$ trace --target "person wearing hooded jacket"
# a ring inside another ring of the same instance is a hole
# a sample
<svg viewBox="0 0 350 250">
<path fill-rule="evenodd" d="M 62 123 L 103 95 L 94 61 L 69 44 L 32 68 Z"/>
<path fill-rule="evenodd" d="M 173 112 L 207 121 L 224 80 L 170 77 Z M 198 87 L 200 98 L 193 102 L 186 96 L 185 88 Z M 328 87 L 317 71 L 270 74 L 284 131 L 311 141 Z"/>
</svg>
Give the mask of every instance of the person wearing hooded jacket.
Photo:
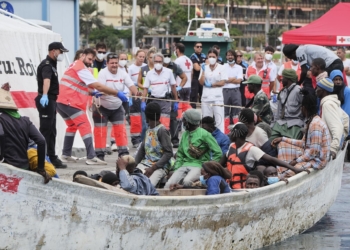
<svg viewBox="0 0 350 250">
<path fill-rule="evenodd" d="M 350 116 L 350 88 L 344 84 L 343 77 L 344 77 L 341 71 L 339 70 L 333 70 L 330 75 L 330 79 L 332 79 L 334 86 L 333 94 L 335 94 L 338 96 L 338 100 L 339 100 L 341 104 L 341 108 Z"/>
<path fill-rule="evenodd" d="M 332 158 L 335 159 L 338 152 L 342 147 L 344 141 L 348 134 L 349 130 L 349 117 L 340 107 L 340 102 L 337 95 L 333 94 L 334 84 L 331 79 L 327 78 L 323 78 L 317 83 L 316 92 L 316 96 L 321 99 L 320 105 L 319 114 L 322 119 L 326 124 L 330 132 L 332 138 L 330 149 Z"/>
</svg>

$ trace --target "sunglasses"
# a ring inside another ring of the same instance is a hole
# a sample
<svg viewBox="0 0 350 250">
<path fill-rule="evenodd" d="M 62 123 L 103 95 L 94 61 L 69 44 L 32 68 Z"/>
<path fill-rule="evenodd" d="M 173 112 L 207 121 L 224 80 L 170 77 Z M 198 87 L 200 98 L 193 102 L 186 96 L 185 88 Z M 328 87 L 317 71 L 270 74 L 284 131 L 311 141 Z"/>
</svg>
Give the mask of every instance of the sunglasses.
<svg viewBox="0 0 350 250">
<path fill-rule="evenodd" d="M 116 54 L 108 54 L 107 58 L 109 59 L 114 58 L 118 58 L 118 55 Z"/>
<path fill-rule="evenodd" d="M 106 54 L 108 52 L 102 51 L 97 51 L 97 53 L 102 54 Z"/>
<path fill-rule="evenodd" d="M 235 55 L 238 57 L 242 57 L 242 55 Z"/>
<path fill-rule="evenodd" d="M 196 48 L 202 48 L 202 46 L 196 46 Z"/>
</svg>

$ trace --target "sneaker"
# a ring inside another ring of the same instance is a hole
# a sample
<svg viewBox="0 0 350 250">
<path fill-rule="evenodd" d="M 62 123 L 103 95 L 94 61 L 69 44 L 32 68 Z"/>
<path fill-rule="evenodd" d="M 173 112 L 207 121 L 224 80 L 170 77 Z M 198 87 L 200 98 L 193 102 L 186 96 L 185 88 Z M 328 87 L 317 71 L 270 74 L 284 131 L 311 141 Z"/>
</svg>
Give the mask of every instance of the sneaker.
<svg viewBox="0 0 350 250">
<path fill-rule="evenodd" d="M 102 161 L 105 161 L 104 156 L 105 155 L 99 155 L 96 157 Z"/>
<path fill-rule="evenodd" d="M 62 163 L 62 161 L 58 158 L 54 159 L 56 160 L 51 160 L 51 162 L 55 167 L 56 169 L 60 168 L 63 169 L 67 168 L 67 165 Z"/>
<path fill-rule="evenodd" d="M 133 148 L 138 148 L 140 144 L 141 143 L 137 143 L 133 145 Z"/>
<path fill-rule="evenodd" d="M 96 157 L 95 157 L 91 159 L 87 159 L 86 162 L 87 165 L 107 165 L 107 162 L 103 161 Z"/>
<path fill-rule="evenodd" d="M 114 142 L 111 147 L 111 149 L 113 152 L 117 152 L 118 151 L 118 147 Z"/>
<path fill-rule="evenodd" d="M 68 156 L 62 155 L 58 158 L 62 161 L 60 162 L 66 163 L 70 163 L 77 162 L 78 158 L 72 156 Z"/>
</svg>

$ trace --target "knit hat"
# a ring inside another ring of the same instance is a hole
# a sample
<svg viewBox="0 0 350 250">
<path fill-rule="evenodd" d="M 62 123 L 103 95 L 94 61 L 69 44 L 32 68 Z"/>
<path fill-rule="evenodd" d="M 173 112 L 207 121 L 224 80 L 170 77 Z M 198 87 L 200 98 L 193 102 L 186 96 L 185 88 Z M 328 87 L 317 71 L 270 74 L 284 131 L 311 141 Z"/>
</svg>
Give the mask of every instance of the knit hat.
<svg viewBox="0 0 350 250">
<path fill-rule="evenodd" d="M 334 70 L 330 73 L 330 77 L 329 78 L 333 80 L 335 80 L 333 79 L 337 76 L 340 76 L 343 80 L 343 75 L 341 71 L 339 70 Z"/>
<path fill-rule="evenodd" d="M 288 79 L 292 81 L 293 83 L 297 81 L 298 77 L 295 70 L 291 69 L 284 69 L 282 72 L 282 77 Z"/>
<path fill-rule="evenodd" d="M 284 55 L 288 58 L 291 58 L 293 53 L 297 50 L 299 46 L 294 44 L 288 44 L 284 46 L 283 51 Z"/>
<path fill-rule="evenodd" d="M 189 109 L 183 113 L 183 118 L 189 123 L 193 125 L 199 125 L 201 120 L 201 114 L 195 109 Z"/>
<path fill-rule="evenodd" d="M 159 104 L 155 102 L 148 103 L 145 109 L 145 115 L 147 119 L 154 121 L 158 121 L 160 119 L 161 113 L 161 108 Z"/>
<path fill-rule="evenodd" d="M 321 79 L 318 83 L 317 81 L 317 86 L 330 93 L 332 93 L 333 92 L 334 84 L 332 80 L 328 78 L 325 78 Z"/>
</svg>

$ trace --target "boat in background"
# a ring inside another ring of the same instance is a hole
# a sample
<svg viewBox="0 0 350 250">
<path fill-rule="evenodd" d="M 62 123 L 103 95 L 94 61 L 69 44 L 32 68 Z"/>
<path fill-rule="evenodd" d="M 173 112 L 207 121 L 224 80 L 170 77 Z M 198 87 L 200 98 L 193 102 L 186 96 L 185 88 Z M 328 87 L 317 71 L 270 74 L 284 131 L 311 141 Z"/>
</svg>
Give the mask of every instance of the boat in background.
<svg viewBox="0 0 350 250">
<path fill-rule="evenodd" d="M 255 249 L 272 244 L 307 230 L 323 217 L 336 199 L 341 183 L 345 152 L 341 150 L 335 160 L 328 163 L 325 169 L 319 171 L 311 170 L 309 174 L 303 172 L 289 179 L 289 184 L 281 182 L 257 189 L 249 189 L 227 194 L 204 196 L 206 195 L 188 196 L 140 196 L 88 186 L 59 179 L 55 179 L 45 186 L 40 175 L 0 163 L 0 223 L 1 227 L 0 242 L 0 249 L 151 249 Z"/>
</svg>

